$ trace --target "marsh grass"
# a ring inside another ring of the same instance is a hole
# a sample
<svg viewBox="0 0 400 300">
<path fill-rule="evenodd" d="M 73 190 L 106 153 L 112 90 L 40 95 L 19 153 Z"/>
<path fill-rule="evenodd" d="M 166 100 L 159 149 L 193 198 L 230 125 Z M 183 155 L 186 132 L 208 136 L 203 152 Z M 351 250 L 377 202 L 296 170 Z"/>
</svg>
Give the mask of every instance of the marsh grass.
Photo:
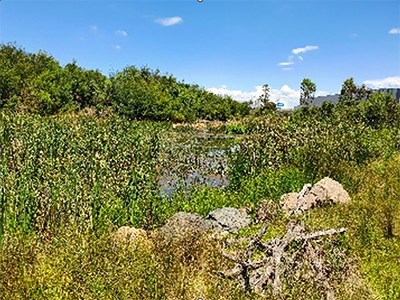
<svg viewBox="0 0 400 300">
<path fill-rule="evenodd" d="M 191 237 L 174 244 L 155 235 L 150 243 L 138 243 L 132 244 L 116 243 L 111 234 L 106 234 L 101 236 L 83 235 L 76 230 L 68 230 L 46 241 L 37 242 L 34 237 L 23 240 L 15 238 L 7 239 L 2 250 L 0 274 L 0 295 L 5 299 L 198 299 L 249 299 L 247 294 L 232 282 L 222 280 L 217 273 L 225 264 L 217 250 L 218 246 L 214 240 Z"/>
<path fill-rule="evenodd" d="M 128 245 L 114 242 L 113 233 L 118 227 L 127 225 L 151 231 L 162 226 L 175 212 L 183 211 L 205 215 L 219 207 L 247 207 L 253 216 L 260 201 L 266 199 L 278 203 L 282 194 L 300 190 L 305 183 L 313 183 L 325 176 L 330 176 L 342 183 L 354 201 L 348 205 L 321 208 L 300 217 L 310 231 L 347 226 L 348 232 L 331 248 L 327 247 L 327 258 L 333 269 L 332 278 L 337 299 L 399 299 L 400 208 L 399 131 L 395 128 L 371 128 L 360 122 L 333 118 L 326 120 L 312 116 L 284 115 L 280 117 L 267 116 L 238 122 L 248 135 L 235 139 L 214 140 L 192 129 L 175 129 L 168 123 L 133 122 L 111 115 L 106 117 L 84 114 L 68 114 L 49 117 L 0 113 L 0 298 L 9 299 L 198 299 L 320 299 L 325 293 L 301 272 L 300 277 L 288 278 L 279 296 L 273 296 L 268 289 L 264 296 L 248 293 L 237 282 L 219 277 L 219 270 L 233 265 L 218 255 L 221 245 L 215 241 L 194 235 L 175 244 L 150 234 L 151 242 Z M 188 193 L 181 185 L 168 200 L 160 195 L 159 179 L 166 172 L 173 172 L 181 179 L 210 161 L 209 150 L 223 149 L 227 155 L 214 160 L 222 163 L 210 172 L 219 172 L 229 176 L 230 185 L 221 189 L 199 184 L 191 186 Z M 279 214 L 264 238 L 269 239 L 283 235 L 287 220 Z M 345 253 L 346 260 L 339 261 L 331 254 L 339 250 Z M 256 226 L 238 233 L 243 236 L 257 232 Z"/>
<path fill-rule="evenodd" d="M 357 258 L 357 264 L 363 277 L 368 282 L 379 299 L 398 299 L 400 295 L 400 270 L 399 266 L 400 240 L 400 174 L 399 170 L 400 156 L 398 154 L 387 160 L 380 159 L 366 166 L 361 167 L 355 170 L 348 170 L 353 173 L 350 177 L 357 187 L 356 191 L 350 194 L 353 200 L 349 205 L 316 210 L 304 217 L 311 228 L 317 229 L 331 227 L 339 227 L 343 226 L 348 228 L 348 233 L 343 241 L 349 250 L 349 254 Z"/>
</svg>

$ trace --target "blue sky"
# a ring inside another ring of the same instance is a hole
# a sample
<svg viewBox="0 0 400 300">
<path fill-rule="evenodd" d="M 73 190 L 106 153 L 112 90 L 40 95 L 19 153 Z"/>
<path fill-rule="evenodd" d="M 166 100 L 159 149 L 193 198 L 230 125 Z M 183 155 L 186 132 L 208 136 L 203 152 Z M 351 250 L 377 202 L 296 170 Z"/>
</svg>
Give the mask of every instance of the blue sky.
<svg viewBox="0 0 400 300">
<path fill-rule="evenodd" d="M 36 52 L 41 49 L 52 55 L 63 65 L 75 60 L 86 69 L 100 69 L 105 75 L 131 65 L 158 68 L 163 72 L 173 74 L 178 80 L 198 84 L 216 93 L 227 94 L 238 100 L 247 100 L 260 94 L 262 85 L 266 83 L 271 86 L 271 100 L 284 102 L 290 108 L 298 103 L 300 84 L 303 78 L 309 78 L 317 84 L 318 94 L 338 93 L 345 78 L 354 77 L 356 84 L 366 83 L 370 87 L 400 87 L 400 0 L 381 1 L 323 1 L 278 1 L 260 0 L 256 1 L 204 0 L 200 3 L 195 0 L 171 1 L 167 0 L 83 1 L 76 0 L 66 1 L 0 0 L 0 43 L 15 42 L 30 52 Z"/>
</svg>

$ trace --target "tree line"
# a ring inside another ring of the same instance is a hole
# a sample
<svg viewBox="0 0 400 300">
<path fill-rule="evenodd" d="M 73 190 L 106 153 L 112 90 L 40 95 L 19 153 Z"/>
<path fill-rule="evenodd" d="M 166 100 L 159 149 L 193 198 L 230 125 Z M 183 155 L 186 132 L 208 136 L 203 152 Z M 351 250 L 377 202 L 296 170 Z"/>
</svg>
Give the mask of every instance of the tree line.
<svg viewBox="0 0 400 300">
<path fill-rule="evenodd" d="M 158 69 L 154 70 L 147 67 L 138 68 L 130 66 L 107 77 L 97 70 L 87 70 L 79 66 L 76 61 L 69 63 L 63 67 L 50 55 L 43 51 L 36 53 L 29 53 L 14 44 L 0 44 L 0 109 L 7 109 L 13 111 L 24 111 L 45 115 L 49 115 L 71 111 L 76 111 L 89 107 L 100 110 L 108 107 L 120 115 L 131 119 L 165 121 L 194 121 L 199 119 L 216 120 L 226 120 L 233 117 L 239 117 L 249 114 L 251 109 L 248 103 L 240 103 L 227 96 L 216 95 L 197 85 L 180 82 L 170 74 L 161 74 Z"/>
<path fill-rule="evenodd" d="M 75 60 L 63 67 L 50 55 L 43 51 L 29 53 L 15 44 L 0 44 L 0 110 L 21 111 L 49 115 L 71 111 L 78 111 L 88 107 L 100 111 L 106 108 L 130 119 L 141 120 L 192 122 L 200 119 L 225 121 L 231 118 L 243 117 L 250 114 L 257 116 L 276 112 L 276 103 L 270 100 L 270 89 L 268 84 L 263 85 L 261 94 L 257 99 L 257 107 L 252 109 L 253 102 L 240 103 L 228 96 L 216 95 L 195 84 L 189 84 L 179 81 L 170 74 L 161 74 L 159 69 L 153 70 L 145 66 L 140 68 L 130 66 L 107 77 L 97 70 L 87 70 L 79 66 Z M 397 117 L 398 104 L 396 99 L 386 94 L 374 93 L 363 85 L 357 86 L 351 77 L 344 81 L 340 92 L 338 108 L 353 108 L 365 119 L 373 123 L 384 119 Z M 304 78 L 300 85 L 300 106 L 303 111 L 309 110 L 315 97 L 316 85 L 310 78 Z M 322 114 L 328 114 L 334 104 L 328 102 L 313 110 L 322 109 Z"/>
</svg>

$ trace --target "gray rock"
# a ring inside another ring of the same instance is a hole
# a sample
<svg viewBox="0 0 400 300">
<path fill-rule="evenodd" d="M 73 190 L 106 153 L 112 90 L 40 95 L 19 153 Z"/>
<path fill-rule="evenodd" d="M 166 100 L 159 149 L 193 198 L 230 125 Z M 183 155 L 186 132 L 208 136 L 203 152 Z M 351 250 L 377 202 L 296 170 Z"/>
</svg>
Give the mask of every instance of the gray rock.
<svg viewBox="0 0 400 300">
<path fill-rule="evenodd" d="M 208 221 L 212 226 L 213 231 L 218 232 L 225 232 L 234 233 L 238 231 L 242 228 L 249 226 L 251 222 L 251 217 L 235 208 L 228 207 L 226 208 L 221 208 L 213 211 L 206 217 L 206 221 Z"/>
<path fill-rule="evenodd" d="M 170 238 L 176 238 L 180 239 L 189 236 L 200 235 L 207 232 L 212 229 L 212 225 L 208 222 L 207 222 L 200 216 L 196 214 L 186 213 L 182 212 L 178 212 L 173 216 L 171 218 L 161 229 L 160 233 L 165 237 Z"/>
</svg>

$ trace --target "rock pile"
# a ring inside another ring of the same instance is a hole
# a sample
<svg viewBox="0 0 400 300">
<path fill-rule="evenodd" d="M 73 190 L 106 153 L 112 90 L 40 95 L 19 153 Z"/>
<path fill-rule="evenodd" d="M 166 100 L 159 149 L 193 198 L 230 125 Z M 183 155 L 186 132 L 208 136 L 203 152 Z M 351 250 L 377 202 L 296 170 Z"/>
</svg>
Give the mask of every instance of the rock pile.
<svg viewBox="0 0 400 300">
<path fill-rule="evenodd" d="M 313 185 L 307 183 L 299 193 L 291 193 L 282 195 L 279 206 L 272 201 L 263 200 L 256 209 L 254 223 L 262 223 L 261 228 L 256 235 L 224 240 L 226 251 L 230 244 L 247 242 L 248 246 L 243 253 L 229 253 L 222 251 L 222 255 L 236 264 L 235 268 L 221 273 L 224 277 L 236 277 L 241 280 L 246 289 L 261 292 L 265 291 L 267 287 L 272 285 L 274 295 L 279 292 L 283 278 L 298 278 L 304 270 L 303 261 L 309 266 L 308 273 L 319 282 L 326 289 L 328 299 L 333 299 L 333 289 L 329 282 L 330 266 L 325 264 L 322 258 L 324 252 L 323 243 L 317 243 L 320 239 L 345 233 L 346 228 L 331 229 L 314 232 L 307 232 L 305 226 L 290 217 L 327 204 L 345 204 L 351 201 L 349 195 L 340 183 L 326 177 Z M 251 225 L 251 219 L 248 208 L 238 209 L 229 207 L 214 210 L 204 218 L 196 214 L 180 212 L 176 214 L 161 228 L 153 233 L 169 242 L 178 241 L 185 243 L 192 240 L 197 240 L 202 234 L 211 233 L 215 236 L 236 233 L 241 229 Z M 270 224 L 274 221 L 280 209 L 288 219 L 286 234 L 280 238 L 275 238 L 271 241 L 264 243 L 263 238 Z M 125 226 L 118 229 L 115 237 L 120 241 L 136 242 L 149 240 L 146 231 Z M 259 256 L 253 256 L 256 249 Z"/>
<path fill-rule="evenodd" d="M 309 184 L 304 185 L 303 189 L 298 193 L 292 193 L 284 194 L 280 200 L 283 212 L 288 216 L 301 214 L 316 207 L 334 203 L 335 204 L 345 204 L 350 202 L 351 200 L 347 192 L 340 183 L 329 178 L 325 177 L 314 185 L 314 188 Z"/>
</svg>

